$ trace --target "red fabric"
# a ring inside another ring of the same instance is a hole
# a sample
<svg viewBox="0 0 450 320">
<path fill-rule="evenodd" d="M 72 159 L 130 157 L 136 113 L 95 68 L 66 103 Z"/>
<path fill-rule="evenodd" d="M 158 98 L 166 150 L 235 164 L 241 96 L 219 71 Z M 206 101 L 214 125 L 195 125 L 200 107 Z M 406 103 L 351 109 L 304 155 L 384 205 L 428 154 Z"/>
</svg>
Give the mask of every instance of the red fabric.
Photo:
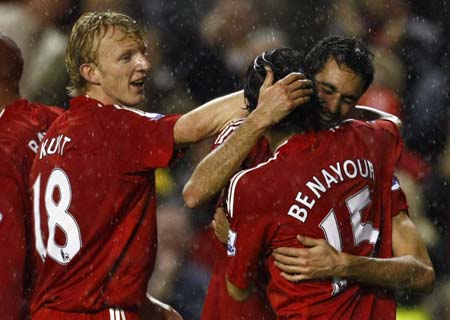
<svg viewBox="0 0 450 320">
<path fill-rule="evenodd" d="M 46 260 L 39 259 L 38 265 L 40 273 L 32 303 L 32 312 L 36 313 L 42 307 L 69 312 L 92 312 L 111 306 L 122 308 L 133 307 L 144 299 L 148 280 L 153 270 L 157 244 L 156 223 L 156 206 L 154 168 L 167 166 L 172 158 L 174 146 L 173 127 L 179 116 L 165 116 L 145 113 L 138 110 L 103 104 L 87 97 L 81 96 L 71 100 L 71 108 L 53 124 L 42 143 L 32 169 L 31 178 L 35 186 L 34 201 L 39 201 L 40 229 L 44 243 L 48 243 Z M 48 237 L 54 229 L 54 241 Z"/>
<path fill-rule="evenodd" d="M 383 224 L 383 217 L 391 218 L 391 202 L 390 189 L 394 168 L 402 149 L 399 134 L 394 125 L 387 121 L 378 121 L 371 123 L 352 121 L 344 124 L 339 128 L 314 134 L 294 136 L 277 150 L 274 159 L 256 168 L 240 172 L 231 181 L 228 204 L 232 221 L 231 228 L 236 234 L 236 243 L 229 243 L 228 279 L 242 289 L 248 287 L 254 280 L 261 257 L 271 276 L 267 292 L 270 301 L 280 319 L 371 319 L 373 292 L 366 296 L 359 284 L 338 282 L 334 286 L 332 281 L 308 281 L 292 284 L 280 276 L 280 271 L 274 266 L 271 254 L 273 248 L 283 246 L 300 247 L 295 235 L 300 234 L 315 238 L 325 238 L 325 229 L 328 242 L 351 254 L 369 256 L 375 251 L 375 243 L 380 239 L 377 234 Z M 363 225 L 366 231 L 362 232 L 353 226 L 350 217 L 361 217 L 354 226 Z M 328 221 L 335 216 L 337 232 L 330 232 Z M 307 183 L 321 184 L 324 190 L 313 192 Z M 354 205 L 365 205 L 349 216 Z M 367 233 L 369 220 L 375 229 Z M 288 212 L 297 212 L 297 218 L 292 217 Z M 345 174 L 346 162 L 349 174 Z M 353 177 L 354 168 L 359 168 Z M 355 235 L 359 233 L 357 245 Z M 336 289 L 341 292 L 333 294 Z"/>
<path fill-rule="evenodd" d="M 62 108 L 48 107 L 43 105 L 30 103 L 26 100 L 20 99 L 5 107 L 0 116 L 0 183 L 2 187 L 0 195 L 0 249 L 1 253 L 0 266 L 0 304 L 0 313 L 3 319 L 24 319 L 28 311 L 28 306 L 33 270 L 30 258 L 32 250 L 30 235 L 31 231 L 27 192 L 28 186 L 28 177 L 33 159 L 36 153 L 39 142 L 55 118 L 63 112 Z"/>
<path fill-rule="evenodd" d="M 429 164 L 418 155 L 412 152 L 407 149 L 406 148 L 403 152 L 398 164 L 398 168 L 407 172 L 419 182 L 425 181 L 423 180 L 428 177 L 431 172 L 431 168 Z"/>
<path fill-rule="evenodd" d="M 246 320 L 256 319 L 261 320 L 276 319 L 265 293 L 265 284 L 268 280 L 264 280 L 265 276 L 262 273 L 259 279 L 257 289 L 250 299 L 244 302 L 238 302 L 229 296 L 226 286 L 225 278 L 226 274 L 226 265 L 227 261 L 226 246 L 221 243 L 215 236 L 212 230 L 208 235 L 213 238 L 214 248 L 213 256 L 214 264 L 210 282 L 204 304 L 201 317 L 202 320 L 219 320 L 238 319 Z M 266 139 L 262 139 L 251 151 L 241 167 L 241 169 L 251 168 L 268 159 L 271 155 L 270 147 Z M 213 149 L 218 147 L 243 123 L 243 119 L 230 123 L 218 136 L 212 148 Z M 218 201 L 218 206 L 225 206 L 226 192 L 224 192 Z"/>
<path fill-rule="evenodd" d="M 124 319 L 129 320 L 140 320 L 140 318 L 136 312 L 131 311 L 117 310 L 119 309 L 113 310 L 114 316 L 111 316 L 111 312 L 109 308 L 98 312 L 92 313 L 75 313 L 63 312 L 55 310 L 45 308 L 41 308 L 33 315 L 32 320 L 120 320 Z M 125 318 L 122 317 L 124 314 Z"/>
</svg>

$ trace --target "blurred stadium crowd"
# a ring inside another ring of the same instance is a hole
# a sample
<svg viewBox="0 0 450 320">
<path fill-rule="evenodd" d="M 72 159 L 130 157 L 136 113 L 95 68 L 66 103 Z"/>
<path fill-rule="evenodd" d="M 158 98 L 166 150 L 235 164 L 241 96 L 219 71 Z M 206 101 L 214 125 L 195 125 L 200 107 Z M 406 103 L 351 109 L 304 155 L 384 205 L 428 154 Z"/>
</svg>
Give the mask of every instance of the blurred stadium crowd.
<svg viewBox="0 0 450 320">
<path fill-rule="evenodd" d="M 146 111 L 165 113 L 182 113 L 201 103 L 241 87 L 241 77 L 248 63 L 258 54 L 268 49 L 286 46 L 307 52 L 316 41 L 329 34 L 356 36 L 368 42 L 376 56 L 376 73 L 374 83 L 359 102 L 398 115 L 404 122 L 403 136 L 407 145 L 396 173 L 407 196 L 410 207 L 409 213 L 426 241 L 438 278 L 437 286 L 432 294 L 426 297 L 399 295 L 399 319 L 417 316 L 421 319 L 446 319 L 450 317 L 450 238 L 448 232 L 450 221 L 450 193 L 449 88 L 450 58 L 448 54 L 450 28 L 449 5 L 446 1 L 356 0 L 288 0 L 282 1 L 260 0 L 198 0 L 194 1 L 134 0 L 34 0 L 10 1 L 0 0 L 0 31 L 13 38 L 22 50 L 25 62 L 25 69 L 21 84 L 23 97 L 48 104 L 66 106 L 69 99 L 65 90 L 68 80 L 64 63 L 65 46 L 71 26 L 81 13 L 87 11 L 111 9 L 129 14 L 147 26 L 150 61 L 153 69 L 146 85 L 147 97 Z M 208 153 L 212 140 L 186 150 L 186 156 L 169 171 L 157 171 L 159 245 L 157 265 L 148 288 L 154 296 L 173 305 L 187 319 L 198 319 L 208 284 L 213 252 L 210 223 L 214 206 L 206 206 L 199 210 L 187 210 L 182 204 L 181 189 L 198 161 Z"/>
</svg>

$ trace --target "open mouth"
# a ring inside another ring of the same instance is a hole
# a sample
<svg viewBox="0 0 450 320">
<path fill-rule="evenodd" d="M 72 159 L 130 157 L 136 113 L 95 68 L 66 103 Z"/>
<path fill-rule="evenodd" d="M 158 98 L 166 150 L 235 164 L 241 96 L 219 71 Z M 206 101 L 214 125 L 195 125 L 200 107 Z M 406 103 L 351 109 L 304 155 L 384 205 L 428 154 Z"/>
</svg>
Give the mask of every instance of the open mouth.
<svg viewBox="0 0 450 320">
<path fill-rule="evenodd" d="M 140 79 L 130 82 L 131 85 L 140 89 L 142 89 L 144 86 L 144 80 L 146 79 Z"/>
<path fill-rule="evenodd" d="M 320 121 L 325 128 L 328 128 L 336 126 L 341 120 L 341 118 L 339 114 L 336 114 L 329 112 L 325 110 L 321 110 L 320 114 L 319 112 Z"/>
</svg>

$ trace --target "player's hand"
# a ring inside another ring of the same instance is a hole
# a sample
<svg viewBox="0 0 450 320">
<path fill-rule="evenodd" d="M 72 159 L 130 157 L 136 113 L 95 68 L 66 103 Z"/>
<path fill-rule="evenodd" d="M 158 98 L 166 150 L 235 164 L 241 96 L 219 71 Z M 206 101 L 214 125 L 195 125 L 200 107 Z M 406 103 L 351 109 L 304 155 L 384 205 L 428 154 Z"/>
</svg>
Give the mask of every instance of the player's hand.
<svg viewBox="0 0 450 320">
<path fill-rule="evenodd" d="M 218 207 L 215 212 L 214 217 L 214 219 L 211 224 L 214 230 L 214 232 L 216 236 L 219 240 L 222 243 L 226 245 L 228 241 L 228 235 L 230 227 L 227 217 L 227 213 L 225 209 L 221 207 Z"/>
<path fill-rule="evenodd" d="M 342 254 L 332 247 L 323 239 L 314 239 L 309 237 L 297 235 L 298 241 L 304 245 L 304 248 L 294 248 L 284 247 L 276 248 L 272 254 L 275 260 L 275 264 L 281 271 L 282 277 L 292 282 L 302 281 L 300 280 L 321 279 L 335 277 L 341 277 L 344 263 Z"/>
<path fill-rule="evenodd" d="M 266 78 L 260 89 L 258 105 L 254 112 L 257 112 L 261 118 L 262 124 L 269 127 L 277 123 L 297 107 L 309 101 L 310 97 L 313 92 L 312 85 L 313 87 L 312 81 L 306 79 L 304 75 L 300 73 L 292 73 L 273 84 L 274 76 L 273 71 L 266 65 Z"/>
</svg>

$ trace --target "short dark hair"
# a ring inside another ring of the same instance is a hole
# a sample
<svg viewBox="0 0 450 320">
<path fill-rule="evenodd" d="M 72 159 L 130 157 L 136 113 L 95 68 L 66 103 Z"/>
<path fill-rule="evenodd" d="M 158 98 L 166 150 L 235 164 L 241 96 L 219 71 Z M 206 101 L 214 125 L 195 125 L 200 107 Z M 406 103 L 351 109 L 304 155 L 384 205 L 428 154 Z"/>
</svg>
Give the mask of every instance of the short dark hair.
<svg viewBox="0 0 450 320">
<path fill-rule="evenodd" d="M 307 70 L 312 76 L 316 75 L 321 71 L 322 71 L 325 65 L 331 58 L 334 59 L 339 66 L 344 65 L 349 68 L 355 73 L 362 77 L 364 81 L 364 92 L 369 87 L 373 80 L 375 72 L 373 62 L 374 56 L 365 43 L 356 38 L 337 36 L 328 36 L 320 41 L 310 50 L 305 59 Z"/>
<path fill-rule="evenodd" d="M 13 86 L 19 86 L 19 82 L 21 78 L 23 71 L 23 65 L 24 63 L 21 51 L 18 46 L 13 39 L 6 35 L 0 32 L 0 58 L 2 61 L 2 67 L 0 71 L 0 80 L 7 80 L 11 82 Z"/>
<path fill-rule="evenodd" d="M 272 70 L 274 74 L 274 83 L 293 72 L 300 72 L 306 75 L 304 60 L 304 55 L 298 51 L 288 48 L 279 48 L 281 49 L 270 50 L 258 55 L 248 67 L 246 73 L 244 81 L 244 96 L 247 101 L 247 108 L 250 112 L 254 110 L 258 104 L 259 94 L 259 90 L 265 79 L 266 73 L 265 66 L 269 66 Z M 318 129 L 318 114 L 320 107 L 316 96 L 312 95 L 310 101 L 296 109 L 278 124 L 274 127 L 278 129 L 292 128 L 297 132 L 301 132 Z"/>
</svg>

